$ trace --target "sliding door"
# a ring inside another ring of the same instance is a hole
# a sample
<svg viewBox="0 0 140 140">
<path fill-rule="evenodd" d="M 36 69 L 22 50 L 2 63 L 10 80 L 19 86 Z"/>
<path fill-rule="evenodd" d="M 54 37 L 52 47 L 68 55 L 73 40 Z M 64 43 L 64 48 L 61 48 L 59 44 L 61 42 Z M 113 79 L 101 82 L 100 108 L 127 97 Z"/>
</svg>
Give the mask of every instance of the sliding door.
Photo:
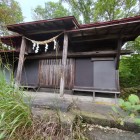
<svg viewBox="0 0 140 140">
<path fill-rule="evenodd" d="M 115 78 L 116 80 L 115 66 L 114 61 L 93 61 L 93 75 L 94 75 L 93 77 L 94 81 L 93 79 L 93 84 L 95 89 L 101 89 L 112 90 L 116 90 L 116 82 Z"/>
</svg>

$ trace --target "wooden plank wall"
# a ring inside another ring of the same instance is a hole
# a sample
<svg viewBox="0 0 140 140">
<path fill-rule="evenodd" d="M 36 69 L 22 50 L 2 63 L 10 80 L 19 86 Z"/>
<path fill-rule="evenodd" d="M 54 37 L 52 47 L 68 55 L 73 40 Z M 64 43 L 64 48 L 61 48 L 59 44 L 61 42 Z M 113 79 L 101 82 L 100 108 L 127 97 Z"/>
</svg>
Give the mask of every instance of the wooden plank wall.
<svg viewBox="0 0 140 140">
<path fill-rule="evenodd" d="M 40 87 L 44 87 L 59 88 L 60 84 L 61 73 L 62 69 L 62 59 L 46 59 L 44 60 L 40 60 L 39 63 L 39 83 Z M 65 86 L 65 88 L 69 89 L 73 89 L 72 88 L 74 84 L 74 76 L 75 64 L 75 60 L 73 59 L 67 59 L 66 68 L 65 83 L 66 81 Z"/>
</svg>

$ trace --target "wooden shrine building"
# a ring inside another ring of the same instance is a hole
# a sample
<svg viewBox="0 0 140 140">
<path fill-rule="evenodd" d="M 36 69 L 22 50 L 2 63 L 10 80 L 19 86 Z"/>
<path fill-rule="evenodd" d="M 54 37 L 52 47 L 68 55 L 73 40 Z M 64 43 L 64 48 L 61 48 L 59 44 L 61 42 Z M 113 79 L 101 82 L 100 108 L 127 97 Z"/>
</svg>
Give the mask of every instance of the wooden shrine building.
<svg viewBox="0 0 140 140">
<path fill-rule="evenodd" d="M 120 90 L 119 85 L 119 70 L 118 72 L 120 55 L 130 54 L 130 51 L 126 50 L 122 50 L 121 48 L 127 41 L 131 41 L 140 35 L 140 16 L 105 22 L 95 23 L 80 25 L 77 21 L 74 16 L 68 16 L 70 17 L 57 18 L 49 20 L 43 20 L 23 23 L 10 25 L 7 26 L 8 30 L 18 34 L 11 36 L 7 36 L 1 37 L 2 43 L 15 48 L 15 50 L 3 51 L 0 52 L 1 58 L 4 59 L 4 54 L 6 53 L 10 61 L 12 69 L 14 71 L 15 81 L 17 85 L 34 87 L 53 88 L 60 88 L 60 94 L 63 95 L 64 93 L 64 89 L 67 89 L 75 91 L 90 91 L 94 93 L 97 92 L 103 93 L 107 92 L 112 93 L 119 93 Z M 14 63 L 11 62 L 14 58 Z"/>
</svg>

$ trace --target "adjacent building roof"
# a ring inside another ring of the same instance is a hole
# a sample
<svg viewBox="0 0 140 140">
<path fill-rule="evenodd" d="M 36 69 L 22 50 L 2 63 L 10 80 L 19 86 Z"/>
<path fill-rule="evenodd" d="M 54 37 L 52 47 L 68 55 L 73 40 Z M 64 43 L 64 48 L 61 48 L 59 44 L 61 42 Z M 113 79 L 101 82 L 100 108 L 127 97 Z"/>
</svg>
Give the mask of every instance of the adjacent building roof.
<svg viewBox="0 0 140 140">
<path fill-rule="evenodd" d="M 134 17 L 126 18 L 118 20 L 109 21 L 105 22 L 99 22 L 90 24 L 80 25 L 80 27 L 81 28 L 68 31 L 66 31 L 70 34 L 72 42 L 75 43 L 86 41 L 88 42 L 93 41 L 98 41 L 112 39 L 110 40 L 115 39 L 122 38 L 124 42 L 133 40 L 138 36 L 140 35 L 140 16 L 136 16 Z"/>
<path fill-rule="evenodd" d="M 61 31 L 69 30 L 79 28 L 79 25 L 77 21 L 74 16 L 69 16 L 67 17 L 57 18 L 45 20 L 42 20 L 30 22 L 21 23 L 17 24 L 7 25 L 8 30 L 18 33 L 22 34 L 27 35 L 37 34 L 54 32 Z"/>
<path fill-rule="evenodd" d="M 0 41 L 5 44 L 9 46 L 12 46 L 13 48 L 20 45 L 21 44 L 21 40 L 22 36 L 20 35 L 12 35 L 10 36 L 5 36 L 0 38 Z"/>
<path fill-rule="evenodd" d="M 100 22 L 82 25 L 78 24 L 77 20 L 73 16 L 69 16 L 69 17 L 58 18 L 47 20 L 43 20 L 30 22 L 8 25 L 7 28 L 11 31 L 17 32 L 17 33 L 21 34 L 21 35 L 11 36 L 5 37 L 1 37 L 1 41 L 6 44 L 9 45 L 16 46 L 20 44 L 21 42 L 21 36 L 22 35 L 30 37 L 30 38 L 34 39 L 36 38 L 40 40 L 44 40 L 57 34 L 61 32 L 66 31 L 68 34 L 72 43 L 75 44 L 80 43 L 78 44 L 83 44 L 83 42 L 93 42 L 110 41 L 108 40 L 115 41 L 119 39 L 117 38 L 122 38 L 123 42 L 133 40 L 138 36 L 140 35 L 140 16 L 137 16 L 123 19 L 110 21 L 104 22 Z"/>
</svg>

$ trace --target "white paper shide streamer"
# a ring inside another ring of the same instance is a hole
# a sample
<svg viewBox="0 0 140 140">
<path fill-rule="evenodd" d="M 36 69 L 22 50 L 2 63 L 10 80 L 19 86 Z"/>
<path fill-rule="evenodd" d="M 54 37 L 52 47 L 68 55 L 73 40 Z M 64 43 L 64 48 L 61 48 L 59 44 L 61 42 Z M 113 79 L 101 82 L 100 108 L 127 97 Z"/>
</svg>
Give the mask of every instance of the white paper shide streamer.
<svg viewBox="0 0 140 140">
<path fill-rule="evenodd" d="M 48 48 L 48 44 L 46 44 L 45 47 L 45 52 L 47 52 Z"/>
<path fill-rule="evenodd" d="M 32 42 L 33 44 L 33 48 L 31 49 L 35 50 L 36 44 L 37 43 Z"/>
<path fill-rule="evenodd" d="M 39 51 L 39 44 L 37 42 L 37 46 L 35 52 L 36 53 L 40 52 Z"/>
<path fill-rule="evenodd" d="M 36 53 L 40 52 L 39 51 L 39 45 L 45 45 L 45 52 L 47 52 L 48 48 L 48 43 L 53 42 L 54 44 L 54 45 L 53 49 L 56 50 L 57 44 L 57 40 L 56 40 L 62 33 L 63 35 L 63 32 L 58 35 L 50 39 L 42 41 L 37 41 L 30 39 L 26 37 L 25 38 L 33 43 L 33 47 L 32 48 L 35 52 Z"/>
<path fill-rule="evenodd" d="M 55 41 L 57 40 L 52 41 L 54 42 L 54 51 L 56 48 L 57 42 Z"/>
</svg>

